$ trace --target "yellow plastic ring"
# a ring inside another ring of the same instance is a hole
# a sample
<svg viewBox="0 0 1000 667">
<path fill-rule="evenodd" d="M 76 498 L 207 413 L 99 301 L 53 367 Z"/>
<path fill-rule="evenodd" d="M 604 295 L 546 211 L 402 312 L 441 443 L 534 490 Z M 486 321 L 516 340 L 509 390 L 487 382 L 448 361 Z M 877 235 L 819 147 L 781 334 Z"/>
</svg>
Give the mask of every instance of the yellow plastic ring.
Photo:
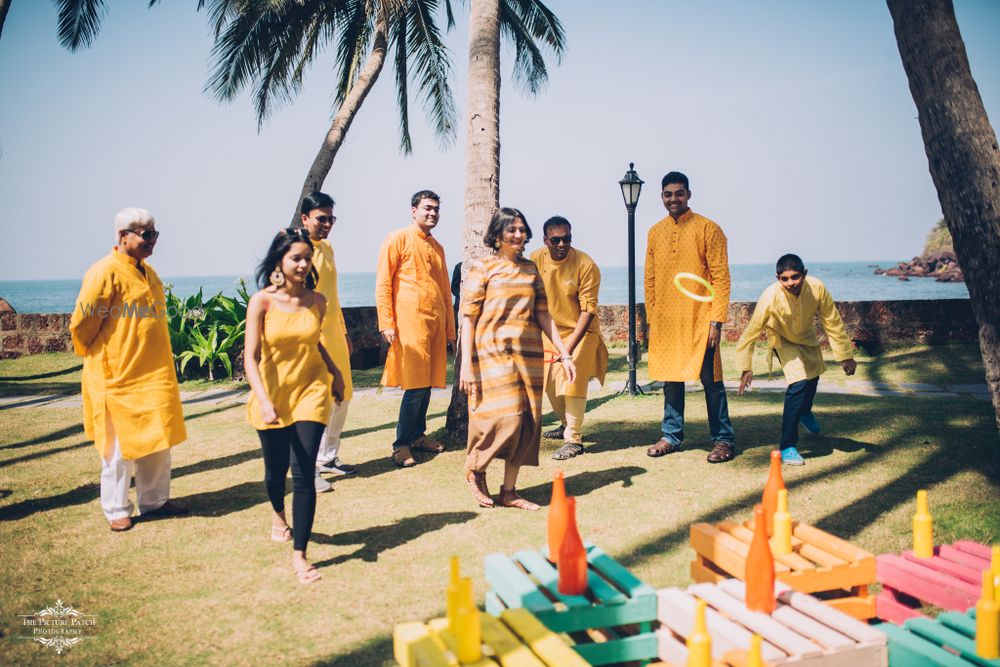
<svg viewBox="0 0 1000 667">
<path fill-rule="evenodd" d="M 688 272 L 678 272 L 674 278 L 673 283 L 677 290 L 686 296 L 694 300 L 701 302 L 710 302 L 714 300 L 716 292 L 713 286 L 704 277 Z M 709 293 L 708 295 L 701 295 L 693 293 L 682 285 L 681 279 L 693 281 L 705 287 Z"/>
</svg>

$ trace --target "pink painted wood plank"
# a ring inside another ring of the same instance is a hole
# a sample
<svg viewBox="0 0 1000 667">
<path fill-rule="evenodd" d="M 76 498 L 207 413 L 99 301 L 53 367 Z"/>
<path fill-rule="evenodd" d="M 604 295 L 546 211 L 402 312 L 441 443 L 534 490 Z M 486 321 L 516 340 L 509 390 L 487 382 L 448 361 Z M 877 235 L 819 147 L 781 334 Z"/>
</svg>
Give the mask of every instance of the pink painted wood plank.
<svg viewBox="0 0 1000 667">
<path fill-rule="evenodd" d="M 940 557 L 967 567 L 980 571 L 984 569 L 988 569 L 990 564 L 989 559 L 982 559 L 977 556 L 961 550 L 951 545 L 943 545 L 937 549 Z"/>
<path fill-rule="evenodd" d="M 883 590 L 876 598 L 876 616 L 881 619 L 901 625 L 907 619 L 912 618 L 923 617 L 923 615 L 906 605 L 896 600 L 889 590 Z"/>
<path fill-rule="evenodd" d="M 977 585 L 981 580 L 981 570 L 968 567 L 950 560 L 947 560 L 939 556 L 935 556 L 929 559 L 917 558 L 912 551 L 905 551 L 900 555 L 907 560 L 935 570 L 944 575 L 953 577 L 963 582 Z"/>
<path fill-rule="evenodd" d="M 987 561 L 991 559 L 991 550 L 990 546 L 985 545 L 972 541 L 965 540 L 961 541 L 956 541 L 953 546 L 958 549 L 965 552 L 976 556 Z"/>
<path fill-rule="evenodd" d="M 887 554 L 877 557 L 878 578 L 883 584 L 928 603 L 950 610 L 964 610 L 974 605 L 979 595 L 978 589 L 965 582 L 941 574 L 929 568 L 892 554 Z"/>
</svg>

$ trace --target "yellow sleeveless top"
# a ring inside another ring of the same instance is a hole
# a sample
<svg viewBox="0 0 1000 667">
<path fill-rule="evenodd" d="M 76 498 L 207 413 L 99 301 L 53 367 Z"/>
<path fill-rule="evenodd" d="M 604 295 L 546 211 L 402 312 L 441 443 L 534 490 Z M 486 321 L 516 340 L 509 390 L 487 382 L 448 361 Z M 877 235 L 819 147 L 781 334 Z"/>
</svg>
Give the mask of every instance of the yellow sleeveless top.
<svg viewBox="0 0 1000 667">
<path fill-rule="evenodd" d="M 265 389 L 274 405 L 278 418 L 277 423 L 267 424 L 262 421 L 257 397 L 252 391 L 248 403 L 248 420 L 255 429 L 262 430 L 286 427 L 301 421 L 312 421 L 326 424 L 329 419 L 332 377 L 327 370 L 318 348 L 321 331 L 321 319 L 316 305 L 293 312 L 283 310 L 272 301 L 265 316 L 261 336 L 261 357 L 259 368 Z"/>
</svg>

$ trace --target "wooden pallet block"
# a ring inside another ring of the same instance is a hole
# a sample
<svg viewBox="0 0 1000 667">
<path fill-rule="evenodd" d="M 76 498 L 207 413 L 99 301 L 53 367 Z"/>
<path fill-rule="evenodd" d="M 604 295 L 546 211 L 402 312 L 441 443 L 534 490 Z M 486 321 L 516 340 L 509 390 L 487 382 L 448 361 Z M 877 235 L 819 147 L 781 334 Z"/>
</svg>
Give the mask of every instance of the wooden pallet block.
<svg viewBox="0 0 1000 667">
<path fill-rule="evenodd" d="M 658 618 L 661 625 L 657 632 L 660 642 L 660 659 L 672 665 L 685 665 L 687 660 L 686 638 L 693 629 L 696 598 L 707 601 L 706 622 L 712 640 L 712 658 L 724 665 L 743 665 L 752 634 L 760 634 L 762 659 L 768 664 L 800 667 L 884 667 L 887 663 L 886 637 L 850 615 L 831 608 L 813 596 L 798 592 L 784 584 L 776 583 L 777 607 L 772 614 L 749 611 L 745 605 L 745 583 L 736 579 L 727 579 L 718 584 L 702 583 L 693 585 L 684 590 L 669 588 L 658 591 Z"/>
<path fill-rule="evenodd" d="M 944 667 L 1000 667 L 1000 660 L 987 660 L 976 655 L 975 644 L 975 617 L 974 608 L 964 612 L 952 611 L 941 613 L 935 621 L 922 616 L 906 620 L 901 626 L 888 622 L 872 626 L 887 635 L 888 640 L 890 667 L 922 667 L 932 665 Z"/>
<path fill-rule="evenodd" d="M 960 541 L 950 545 L 935 547 L 933 558 L 917 558 L 912 551 L 905 551 L 900 554 L 885 554 L 877 557 L 877 574 L 884 590 L 876 597 L 876 610 L 879 618 L 897 623 L 901 623 L 910 618 L 925 617 L 917 610 L 921 603 L 930 604 L 947 610 L 962 611 L 974 605 L 980 596 L 981 572 L 990 568 L 991 549 L 987 546 L 969 541 Z"/>
<path fill-rule="evenodd" d="M 657 642 L 651 626 L 656 617 L 656 597 L 654 589 L 642 582 L 598 547 L 588 543 L 586 547 L 588 564 L 588 589 L 583 596 L 566 596 L 558 593 L 558 570 L 548 559 L 546 550 L 524 550 L 511 556 L 493 554 L 485 558 L 486 579 L 492 588 L 486 595 L 486 611 L 500 615 L 506 609 L 526 608 L 552 631 L 565 634 L 577 652 L 594 666 L 630 661 L 643 661 L 657 657 Z"/>
<path fill-rule="evenodd" d="M 461 663 L 455 658 L 456 640 L 449 630 L 447 618 L 435 619 L 427 623 L 413 622 L 397 624 L 393 634 L 394 656 L 401 667 L 530 667 L 585 667 L 589 664 L 567 645 L 561 637 L 548 629 L 525 609 L 511 609 L 503 612 L 499 618 L 486 614 L 480 614 L 483 658 L 475 663 Z"/>
<path fill-rule="evenodd" d="M 858 619 L 865 620 L 875 617 L 875 599 L 868 594 L 868 585 L 875 582 L 876 574 L 876 563 L 874 555 L 826 532 L 801 522 L 793 522 L 792 554 L 775 556 L 775 578 L 800 592 L 813 594 L 829 605 Z M 723 522 L 715 525 L 700 523 L 691 526 L 690 542 L 697 555 L 691 566 L 691 576 L 697 582 L 718 583 L 731 576 L 741 580 L 745 575 L 745 564 L 753 534 L 753 521 L 743 523 Z"/>
</svg>

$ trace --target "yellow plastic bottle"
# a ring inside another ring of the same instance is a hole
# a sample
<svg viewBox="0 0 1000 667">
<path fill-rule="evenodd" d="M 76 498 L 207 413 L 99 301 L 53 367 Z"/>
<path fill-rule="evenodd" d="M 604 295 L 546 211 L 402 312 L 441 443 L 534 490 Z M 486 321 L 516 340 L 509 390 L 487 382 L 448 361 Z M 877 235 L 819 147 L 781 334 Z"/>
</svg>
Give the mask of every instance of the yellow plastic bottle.
<svg viewBox="0 0 1000 667">
<path fill-rule="evenodd" d="M 747 656 L 746 667 L 762 667 L 763 665 L 761 646 L 762 639 L 760 635 L 755 634 L 751 636 L 751 641 Z"/>
<path fill-rule="evenodd" d="M 707 631 L 706 614 L 706 601 L 699 599 L 696 604 L 693 629 L 686 642 L 688 652 L 687 667 L 711 667 L 711 638 Z"/>
<path fill-rule="evenodd" d="M 779 489 L 777 492 L 777 508 L 773 517 L 773 531 L 771 541 L 771 547 L 774 555 L 786 555 L 792 553 L 792 543 L 791 539 L 792 535 L 791 519 L 788 507 L 787 489 Z"/>
<path fill-rule="evenodd" d="M 1000 545 L 993 545 L 991 553 L 991 564 L 990 569 L 993 575 L 994 597 L 995 601 L 1000 605 Z"/>
<path fill-rule="evenodd" d="M 453 634 L 457 634 L 457 610 L 461 604 L 460 565 L 458 556 L 451 556 L 450 561 L 450 570 L 449 581 L 446 590 L 446 611 L 449 628 Z"/>
<path fill-rule="evenodd" d="M 993 581 L 993 574 L 991 570 L 985 570 L 982 576 L 982 591 L 980 600 L 976 603 L 976 652 L 979 657 L 990 660 L 1000 658 L 1000 606 L 995 600 Z"/>
<path fill-rule="evenodd" d="M 929 510 L 927 490 L 917 490 L 917 510 L 913 517 L 913 551 L 915 556 L 919 558 L 931 558 L 934 554 L 933 549 L 934 545 L 933 538 L 932 518 Z"/>
</svg>

